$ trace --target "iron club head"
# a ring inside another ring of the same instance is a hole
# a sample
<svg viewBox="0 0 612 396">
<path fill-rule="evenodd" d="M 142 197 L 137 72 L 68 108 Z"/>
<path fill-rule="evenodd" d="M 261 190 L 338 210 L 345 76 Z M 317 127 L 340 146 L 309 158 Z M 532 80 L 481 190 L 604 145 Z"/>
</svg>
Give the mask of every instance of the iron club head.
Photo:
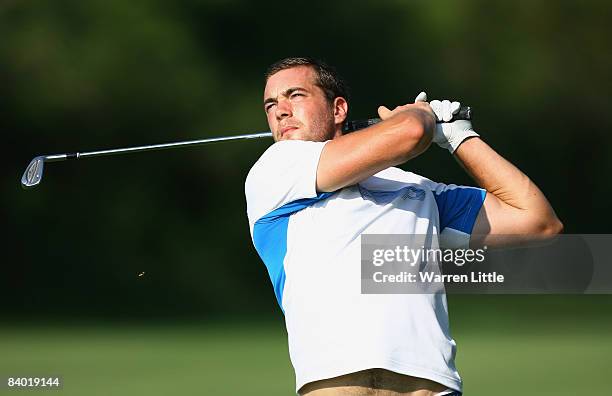
<svg viewBox="0 0 612 396">
<path fill-rule="evenodd" d="M 44 156 L 36 156 L 30 163 L 24 172 L 21 181 L 22 188 L 27 189 L 33 188 L 39 184 L 42 178 L 44 166 L 45 158 Z"/>
</svg>

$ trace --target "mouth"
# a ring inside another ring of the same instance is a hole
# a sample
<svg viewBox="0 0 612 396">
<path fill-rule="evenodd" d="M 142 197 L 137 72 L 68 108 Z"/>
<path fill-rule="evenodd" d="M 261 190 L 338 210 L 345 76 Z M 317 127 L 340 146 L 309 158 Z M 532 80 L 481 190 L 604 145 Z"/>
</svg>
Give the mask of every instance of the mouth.
<svg viewBox="0 0 612 396">
<path fill-rule="evenodd" d="M 297 129 L 299 128 L 295 126 L 286 126 L 280 129 L 280 135 L 281 137 L 287 133 Z"/>
</svg>

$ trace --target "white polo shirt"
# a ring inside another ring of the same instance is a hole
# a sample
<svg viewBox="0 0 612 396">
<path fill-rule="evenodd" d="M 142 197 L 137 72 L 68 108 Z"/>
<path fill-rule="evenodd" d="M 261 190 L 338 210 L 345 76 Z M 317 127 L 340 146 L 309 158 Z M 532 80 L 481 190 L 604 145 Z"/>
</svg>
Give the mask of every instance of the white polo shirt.
<svg viewBox="0 0 612 396">
<path fill-rule="evenodd" d="M 321 152 L 326 142 L 282 141 L 271 145 L 249 171 L 245 185 L 248 218 L 253 242 L 269 273 L 277 300 L 285 315 L 290 357 L 296 373 L 296 392 L 307 383 L 372 368 L 382 368 L 399 373 L 429 379 L 461 392 L 462 382 L 454 364 L 455 342 L 450 335 L 446 297 L 443 291 L 436 294 L 361 294 L 360 234 L 419 234 L 452 236 L 456 246 L 467 245 L 477 215 L 484 201 L 485 191 L 478 188 L 442 184 L 397 168 L 389 168 L 355 185 L 330 193 L 316 193 L 316 173 Z"/>
</svg>

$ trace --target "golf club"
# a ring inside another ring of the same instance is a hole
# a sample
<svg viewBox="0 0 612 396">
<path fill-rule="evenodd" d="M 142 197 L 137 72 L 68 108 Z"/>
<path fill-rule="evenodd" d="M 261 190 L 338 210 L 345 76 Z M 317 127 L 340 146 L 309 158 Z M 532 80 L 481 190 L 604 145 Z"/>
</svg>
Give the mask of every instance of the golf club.
<svg viewBox="0 0 612 396">
<path fill-rule="evenodd" d="M 23 174 L 21 180 L 21 184 L 24 189 L 30 189 L 40 184 L 43 174 L 44 164 L 48 162 L 54 162 L 91 157 L 105 156 L 138 152 L 151 151 L 176 148 L 206 144 L 219 142 L 272 137 L 272 132 L 256 133 L 233 136 L 219 137 L 178 142 L 113 149 L 102 150 L 96 151 L 46 155 L 36 156 L 29 164 Z M 373 119 L 351 121 L 347 122 L 344 131 L 348 133 L 373 125 L 381 121 L 378 117 Z M 468 120 L 472 119 L 472 109 L 468 106 L 463 106 L 453 118 L 455 120 L 461 119 Z"/>
</svg>

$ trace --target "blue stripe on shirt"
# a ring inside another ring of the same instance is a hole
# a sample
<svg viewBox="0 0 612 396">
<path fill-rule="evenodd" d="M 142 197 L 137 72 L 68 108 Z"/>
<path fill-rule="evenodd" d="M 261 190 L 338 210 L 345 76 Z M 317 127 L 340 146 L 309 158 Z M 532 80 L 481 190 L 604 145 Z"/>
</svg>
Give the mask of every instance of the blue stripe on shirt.
<svg viewBox="0 0 612 396">
<path fill-rule="evenodd" d="M 255 222 L 253 230 L 253 239 L 256 250 L 266 266 L 270 277 L 278 304 L 282 307 L 282 297 L 285 281 L 284 260 L 287 250 L 287 234 L 289 219 L 292 214 L 312 205 L 319 201 L 327 198 L 334 193 L 321 193 L 314 198 L 302 199 L 291 202 L 280 207 L 265 215 Z"/>
<path fill-rule="evenodd" d="M 447 189 L 439 193 L 434 191 L 434 196 L 438 207 L 440 223 L 440 228 L 439 233 L 448 227 L 463 232 L 467 234 L 471 234 L 478 214 L 483 204 L 486 194 L 486 190 L 472 187 L 457 187 L 455 188 Z"/>
</svg>

